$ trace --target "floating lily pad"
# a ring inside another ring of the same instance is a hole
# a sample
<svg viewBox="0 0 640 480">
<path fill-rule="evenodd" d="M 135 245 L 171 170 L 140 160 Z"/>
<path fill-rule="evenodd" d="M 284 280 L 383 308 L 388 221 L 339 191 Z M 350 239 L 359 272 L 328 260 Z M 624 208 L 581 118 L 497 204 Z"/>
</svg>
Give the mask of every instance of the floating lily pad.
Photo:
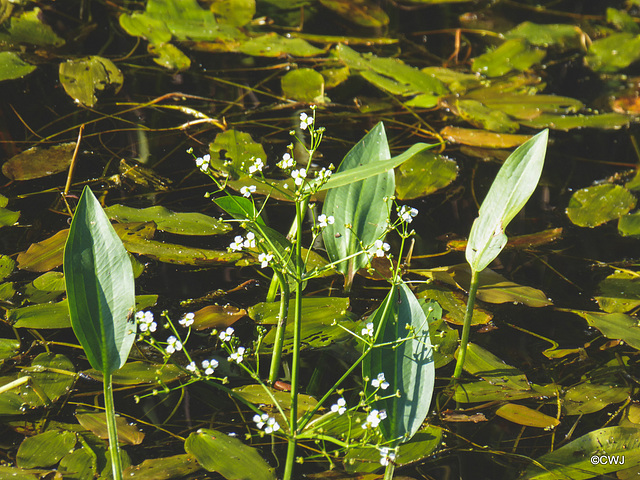
<svg viewBox="0 0 640 480">
<path fill-rule="evenodd" d="M 614 33 L 604 38 L 593 41 L 590 45 L 585 60 L 586 64 L 592 69 L 597 72 L 614 72 L 626 68 L 634 62 L 640 59 L 640 35 L 636 35 L 632 33 L 624 32 L 620 33 Z"/>
<path fill-rule="evenodd" d="M 458 167 L 456 162 L 443 156 L 426 151 L 416 154 L 399 166 L 396 170 L 396 192 L 398 199 L 405 200 L 417 198 L 431 194 L 445 187 L 455 180 L 458 172 Z"/>
<path fill-rule="evenodd" d="M 0 367 L 6 361 L 17 355 L 19 352 L 21 342 L 18 339 L 0 338 Z"/>
<path fill-rule="evenodd" d="M 90 107 L 95 105 L 97 101 L 96 93 L 110 87 L 114 89 L 116 93 L 120 90 L 124 79 L 122 73 L 115 65 L 112 61 L 106 58 L 97 56 L 92 56 L 84 58 L 69 60 L 60 64 L 59 71 L 60 81 L 64 89 L 71 98 L 78 103 Z"/>
<path fill-rule="evenodd" d="M 209 305 L 195 312 L 193 327 L 197 330 L 214 329 L 223 330 L 234 323 L 241 318 L 247 315 L 246 310 L 229 305 Z"/>
<path fill-rule="evenodd" d="M 500 46 L 494 50 L 473 59 L 472 66 L 472 70 L 490 77 L 495 77 L 504 75 L 512 71 L 525 71 L 541 61 L 546 55 L 546 51 L 533 46 L 526 40 L 522 38 L 515 38 L 506 41 Z"/>
<path fill-rule="evenodd" d="M 449 142 L 462 144 L 476 147 L 493 148 L 500 149 L 515 148 L 531 138 L 531 136 L 527 135 L 514 134 L 490 132 L 485 130 L 463 128 L 459 127 L 448 126 L 440 131 L 440 135 Z"/>
<path fill-rule="evenodd" d="M 592 413 L 602 410 L 612 404 L 620 403 L 628 399 L 631 393 L 631 389 L 627 387 L 620 387 L 609 385 L 601 385 L 588 382 L 584 382 L 576 386 L 572 387 L 565 392 L 563 399 L 563 409 L 567 415 L 580 415 Z"/>
<path fill-rule="evenodd" d="M 555 114 L 565 114 L 576 113 L 585 106 L 578 100 L 567 97 L 552 95 L 508 94 L 502 93 L 498 95 L 492 95 L 482 96 L 482 90 L 476 90 L 467 97 L 473 98 L 474 94 L 478 95 L 480 100 L 489 108 L 498 110 L 518 120 L 532 120 L 537 118 L 546 113 Z"/>
<path fill-rule="evenodd" d="M 538 24 L 526 21 L 520 24 L 506 33 L 504 38 L 511 39 L 525 39 L 532 45 L 543 47 L 556 47 L 560 49 L 566 49 L 579 48 L 582 34 L 578 26 L 567 24 Z"/>
<path fill-rule="evenodd" d="M 212 235 L 224 233 L 229 231 L 233 228 L 222 221 L 200 213 L 188 212 L 173 212 L 161 206 L 155 206 L 143 209 L 137 209 L 117 204 L 106 208 L 105 212 L 110 219 L 115 220 L 121 223 L 140 222 L 147 222 L 151 221 L 155 222 L 158 230 L 165 231 L 171 233 L 185 235 Z"/>
<path fill-rule="evenodd" d="M 78 411 L 75 416 L 81 426 L 95 434 L 99 438 L 104 439 L 108 439 L 106 416 L 104 412 L 100 412 Z M 117 416 L 116 419 L 118 438 L 119 443 L 129 445 L 137 445 L 141 444 L 145 436 L 143 432 L 138 429 L 135 425 L 130 423 L 126 418 Z"/>
<path fill-rule="evenodd" d="M 389 22 L 389 18 L 385 11 L 377 4 L 369 0 L 320 0 L 320 3 L 325 7 L 331 10 L 347 20 L 364 27 L 377 28 L 386 26 Z"/>
<path fill-rule="evenodd" d="M 261 385 L 253 384 L 234 388 L 232 391 L 249 402 L 258 405 L 267 405 L 275 407 L 274 399 L 282 409 L 287 410 L 291 409 L 291 393 L 286 391 L 280 391 L 271 389 L 267 392 Z M 297 396 L 298 408 L 298 413 L 300 417 L 317 406 L 317 400 L 309 395 L 300 394 Z"/>
<path fill-rule="evenodd" d="M 513 133 L 519 129 L 519 123 L 503 112 L 499 110 L 493 109 L 476 100 L 470 99 L 464 99 L 453 98 L 449 99 L 442 99 L 441 104 L 448 107 L 454 113 L 464 120 L 473 125 L 483 129 L 501 133 Z"/>
<path fill-rule="evenodd" d="M 207 429 L 201 429 L 190 434 L 184 445 L 186 452 L 196 457 L 197 461 L 208 471 L 217 472 L 227 479 L 262 480 L 276 480 L 274 470 L 262 459 L 257 450 L 244 444 L 238 439 L 219 431 Z"/>
<path fill-rule="evenodd" d="M 283 93 L 287 98 L 302 102 L 319 104 L 324 103 L 324 76 L 312 69 L 306 68 L 301 69 L 293 70 L 284 75 L 281 81 Z"/>
<path fill-rule="evenodd" d="M 496 410 L 496 415 L 512 422 L 520 425 L 541 428 L 548 430 L 556 427 L 560 422 L 558 419 L 544 414 L 538 410 L 534 410 L 523 405 L 508 403 L 503 405 Z"/>
<path fill-rule="evenodd" d="M 606 337 L 613 340 L 622 340 L 640 351 L 640 327 L 636 318 L 622 313 L 609 313 L 591 312 L 579 310 L 572 310 L 570 311 L 584 318 L 589 325 L 597 329 Z"/>
<path fill-rule="evenodd" d="M 640 276 L 631 272 L 625 271 L 617 271 L 609 276 L 599 283 L 598 288 L 598 295 L 595 297 L 602 310 L 609 313 L 623 313 L 634 309 L 640 305 Z"/>
<path fill-rule="evenodd" d="M 619 129 L 630 124 L 630 116 L 613 112 L 608 113 L 587 115 L 566 115 L 542 114 L 531 120 L 520 120 L 521 125 L 537 129 L 548 128 L 567 131 L 572 129 L 583 128 Z"/>
<path fill-rule="evenodd" d="M 618 221 L 618 232 L 623 236 L 640 236 L 640 212 L 633 213 L 621 216 Z"/>
<path fill-rule="evenodd" d="M 182 454 L 164 458 L 146 459 L 141 464 L 127 467 L 123 473 L 124 478 L 134 478 L 137 480 L 156 480 L 160 478 L 187 478 L 193 473 L 203 469 L 193 456 L 188 454 Z"/>
<path fill-rule="evenodd" d="M 185 374 L 178 366 L 171 364 L 163 365 L 139 361 L 128 362 L 121 368 L 115 372 L 112 379 L 114 384 L 125 385 L 155 384 L 159 382 L 164 383 L 169 383 L 176 380 Z M 103 377 L 101 372 L 91 369 L 83 372 L 88 376 L 98 381 L 102 381 Z"/>
<path fill-rule="evenodd" d="M 15 268 L 16 262 L 10 257 L 6 255 L 0 255 L 0 281 L 5 279 L 12 273 Z"/>
<path fill-rule="evenodd" d="M 0 81 L 16 79 L 24 77 L 36 69 L 36 66 L 23 61 L 17 53 L 8 51 L 0 52 Z"/>
<path fill-rule="evenodd" d="M 434 300 L 442 307 L 443 313 L 443 317 L 446 321 L 456 325 L 463 325 L 466 308 L 466 299 L 462 294 L 431 284 L 421 289 L 417 296 L 419 298 L 424 298 Z M 489 323 L 492 320 L 493 316 L 490 312 L 476 305 L 473 311 L 471 325 L 481 325 Z"/>
<path fill-rule="evenodd" d="M 47 398 L 47 400 L 53 402 L 68 394 L 75 381 L 76 377 L 75 367 L 69 358 L 64 355 L 44 352 L 40 354 L 33 359 L 30 366 L 22 370 L 22 374 L 31 376 L 32 380 Z M 27 389 L 32 393 L 32 389 Z"/>
<path fill-rule="evenodd" d="M 609 221 L 617 219 L 626 214 L 635 207 L 636 203 L 635 197 L 626 189 L 620 185 L 606 184 L 602 184 L 589 187 L 579 190 L 573 194 L 569 202 L 566 212 L 570 220 L 575 224 L 579 226 L 592 228 L 603 224 Z"/>
<path fill-rule="evenodd" d="M 495 384 L 488 381 L 479 381 L 456 385 L 453 398 L 458 402 L 465 403 L 487 402 L 524 399 L 541 397 L 546 398 L 554 398 L 557 394 L 557 386 L 553 385 L 539 385 L 531 384 L 531 388 L 523 389 L 508 385 Z"/>
<path fill-rule="evenodd" d="M 9 310 L 7 314 L 7 320 L 14 328 L 45 328 L 49 329 L 66 328 L 70 328 L 69 307 L 66 299 L 56 303 L 49 303 L 38 305 L 27 306 Z"/>
<path fill-rule="evenodd" d="M 24 44 L 29 44 L 43 47 L 50 46 L 59 47 L 64 45 L 65 41 L 55 33 L 51 27 L 43 22 L 43 11 L 37 7 L 29 11 L 25 11 L 13 16 L 10 20 L 6 33 L 0 34 L 0 43 L 17 45 Z"/>
<path fill-rule="evenodd" d="M 472 88 L 477 88 L 482 86 L 482 79 L 476 75 L 455 70 L 443 67 L 432 66 L 423 68 L 422 72 L 432 76 L 436 78 L 446 85 L 449 90 L 453 93 L 459 94 L 463 94 L 468 90 Z"/>
<path fill-rule="evenodd" d="M 16 464 L 22 468 L 49 467 L 58 463 L 63 456 L 67 454 L 73 449 L 77 442 L 76 433 L 67 431 L 50 430 L 46 432 L 27 438 L 21 443 L 16 456 Z"/>
<path fill-rule="evenodd" d="M 242 172 L 247 173 L 250 166 L 253 165 L 255 159 L 259 158 L 266 162 L 267 157 L 262 145 L 254 141 L 248 133 L 238 131 L 233 129 L 217 134 L 214 142 L 210 144 L 211 163 L 215 168 L 232 173 L 236 177 Z M 225 161 L 230 161 L 230 165 L 225 165 Z"/>
<path fill-rule="evenodd" d="M 97 471 L 96 452 L 88 446 L 83 446 L 69 453 L 62 458 L 58 466 L 57 470 L 65 479 L 74 480 L 82 480 L 88 478 L 95 478 Z"/>
<path fill-rule="evenodd" d="M 508 365 L 499 358 L 477 344 L 469 343 L 467 347 L 467 355 L 464 368 L 470 374 L 479 376 L 489 383 L 503 387 L 520 390 L 528 390 L 531 388 L 528 380 L 523 372 L 516 368 Z"/>
<path fill-rule="evenodd" d="M 65 143 L 48 147 L 44 147 L 36 146 L 24 151 L 5 162 L 2 167 L 2 173 L 8 178 L 12 180 L 28 180 L 45 177 L 62 172 L 67 170 L 71 162 L 73 152 L 76 145 L 75 143 Z"/>
<path fill-rule="evenodd" d="M 184 54 L 180 49 L 171 43 L 150 43 L 147 48 L 148 52 L 154 56 L 154 62 L 164 68 L 171 70 L 184 71 L 189 69 L 191 65 L 191 61 L 189 57 Z"/>
<path fill-rule="evenodd" d="M 240 44 L 236 50 L 247 55 L 269 57 L 278 57 L 284 55 L 289 55 L 301 57 L 309 57 L 318 55 L 324 53 L 324 51 L 313 46 L 301 38 L 287 38 L 272 32 L 267 34 L 261 35 L 250 39 Z"/>
</svg>

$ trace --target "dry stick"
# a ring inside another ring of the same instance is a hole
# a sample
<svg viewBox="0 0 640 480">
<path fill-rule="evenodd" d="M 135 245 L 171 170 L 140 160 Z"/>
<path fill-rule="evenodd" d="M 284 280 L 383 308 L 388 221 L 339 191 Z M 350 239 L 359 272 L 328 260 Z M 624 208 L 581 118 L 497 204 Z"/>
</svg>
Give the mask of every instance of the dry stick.
<svg viewBox="0 0 640 480">
<path fill-rule="evenodd" d="M 67 196 L 71 186 L 72 182 L 73 174 L 81 140 L 85 124 L 81 124 L 79 128 L 78 138 L 76 144 L 72 157 L 67 179 L 63 195 L 65 197 Z"/>
</svg>

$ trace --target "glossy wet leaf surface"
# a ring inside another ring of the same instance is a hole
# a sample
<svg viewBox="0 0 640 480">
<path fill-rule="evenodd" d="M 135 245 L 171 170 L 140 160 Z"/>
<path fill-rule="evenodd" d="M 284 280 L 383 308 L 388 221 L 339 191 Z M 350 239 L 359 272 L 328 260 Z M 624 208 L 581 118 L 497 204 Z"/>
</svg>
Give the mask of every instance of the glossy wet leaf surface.
<svg viewBox="0 0 640 480">
<path fill-rule="evenodd" d="M 554 428 L 561 423 L 559 420 L 544 414 L 536 410 L 533 410 L 523 405 L 508 403 L 496 409 L 496 415 L 501 417 L 514 423 L 526 426 L 547 429 Z"/>
<path fill-rule="evenodd" d="M 73 432 L 57 431 L 50 431 L 25 439 L 21 444 L 17 455 L 16 462 L 18 466 L 23 468 L 46 467 L 53 466 L 66 454 L 74 447 L 77 441 L 76 436 Z"/>
<path fill-rule="evenodd" d="M 202 468 L 193 455 L 186 454 L 161 458 L 147 459 L 138 465 L 128 467 L 123 473 L 126 477 L 128 475 L 134 478 L 144 480 L 154 480 L 163 476 L 170 478 L 180 478 L 198 471 Z"/>
<path fill-rule="evenodd" d="M 0 52 L 0 81 L 21 78 L 27 75 L 35 70 L 36 66 L 30 64 L 22 60 L 19 55 L 14 52 Z"/>
<path fill-rule="evenodd" d="M 609 313 L 593 312 L 576 310 L 572 312 L 582 317 L 587 321 L 589 325 L 597 329 L 608 338 L 614 340 L 622 340 L 635 348 L 640 349 L 640 327 L 635 317 L 621 313 Z"/>
<path fill-rule="evenodd" d="M 97 101 L 97 94 L 108 87 L 118 91 L 122 86 L 123 80 L 123 76 L 121 72 L 113 62 L 109 59 L 97 56 L 68 61 L 60 64 L 59 71 L 60 81 L 67 94 L 76 102 L 89 107 L 94 106 Z"/>
<path fill-rule="evenodd" d="M 634 309 L 640 305 L 640 277 L 630 272 L 619 271 L 607 276 L 598 286 L 599 294 L 595 297 L 602 310 L 609 313 L 624 313 Z"/>
<path fill-rule="evenodd" d="M 431 194 L 445 187 L 456 179 L 458 171 L 458 167 L 455 161 L 428 151 L 414 155 L 396 170 L 396 192 L 400 200 L 405 200 L 417 198 Z"/>
<path fill-rule="evenodd" d="M 592 228 L 603 224 L 609 221 L 617 219 L 628 213 L 636 204 L 636 199 L 629 191 L 620 185 L 605 184 L 583 188 L 573 194 L 567 207 L 566 213 L 570 220 L 575 224 L 582 227 L 588 227 Z"/>
<path fill-rule="evenodd" d="M 95 434 L 98 438 L 105 439 L 109 438 L 108 437 L 105 413 L 99 413 L 80 411 L 75 415 L 78 422 L 81 426 Z M 136 426 L 131 424 L 124 417 L 117 417 L 116 421 L 117 425 L 119 442 L 128 445 L 137 445 L 143 442 L 144 434 Z"/>
</svg>

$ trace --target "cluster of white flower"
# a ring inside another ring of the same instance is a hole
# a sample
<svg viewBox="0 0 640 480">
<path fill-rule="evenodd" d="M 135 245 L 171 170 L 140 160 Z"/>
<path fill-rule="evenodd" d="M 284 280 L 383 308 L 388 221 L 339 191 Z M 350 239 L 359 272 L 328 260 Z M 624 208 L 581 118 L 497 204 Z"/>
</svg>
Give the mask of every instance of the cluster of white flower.
<svg viewBox="0 0 640 480">
<path fill-rule="evenodd" d="M 306 169 L 302 168 L 298 170 L 293 170 L 291 173 L 291 177 L 293 178 L 295 183 L 297 186 L 301 186 L 303 182 L 307 175 L 307 173 Z"/>
<path fill-rule="evenodd" d="M 300 119 L 300 129 L 302 130 L 306 130 L 307 128 L 312 126 L 314 122 L 314 118 L 312 116 L 308 116 L 305 112 L 301 112 L 299 117 Z"/>
<path fill-rule="evenodd" d="M 256 424 L 257 428 L 260 429 L 264 428 L 265 433 L 270 434 L 275 432 L 279 430 L 280 426 L 277 422 L 274 417 L 270 417 L 268 414 L 264 413 L 265 414 L 258 414 L 254 415 L 253 420 Z"/>
<path fill-rule="evenodd" d="M 330 177 L 332 173 L 331 169 L 326 169 L 328 168 L 323 167 L 320 171 L 316 172 L 316 177 L 321 183 L 325 183 Z"/>
<path fill-rule="evenodd" d="M 244 248 L 255 248 L 256 246 L 255 236 L 252 232 L 248 232 L 246 238 L 246 239 L 239 235 L 234 238 L 234 242 L 231 243 L 228 248 L 232 252 L 236 251 L 240 251 Z"/>
<path fill-rule="evenodd" d="M 386 253 L 390 248 L 390 244 L 386 243 L 381 240 L 376 240 L 373 246 L 370 250 L 370 254 L 375 256 L 378 257 L 384 257 Z"/>
<path fill-rule="evenodd" d="M 380 457 L 380 463 L 382 466 L 386 466 L 395 461 L 396 457 L 396 453 L 389 448 L 387 447 L 382 447 L 380 450 L 381 459 Z"/>
<path fill-rule="evenodd" d="M 197 367 L 195 362 L 193 361 L 191 361 L 186 367 L 187 370 L 193 373 L 194 373 L 197 371 Z"/>
<path fill-rule="evenodd" d="M 365 422 L 362 426 L 363 429 L 372 428 L 376 428 L 383 419 L 387 418 L 386 410 L 371 410 L 371 412 L 369 413 Z"/>
<path fill-rule="evenodd" d="M 187 313 L 179 320 L 179 324 L 185 327 L 189 327 L 190 326 L 194 323 L 195 319 L 195 314 L 193 313 Z"/>
<path fill-rule="evenodd" d="M 324 214 L 322 214 L 318 216 L 318 227 L 320 228 L 324 228 L 335 223 L 335 220 L 333 216 L 328 216 Z"/>
<path fill-rule="evenodd" d="M 148 311 L 144 312 L 142 311 L 138 311 L 135 317 L 140 332 L 155 332 L 157 328 L 157 324 L 154 320 L 154 316 L 152 312 Z"/>
<path fill-rule="evenodd" d="M 398 209 L 398 214 L 402 221 L 407 222 L 405 223 L 410 223 L 414 220 L 412 219 L 417 216 L 418 212 L 419 211 L 415 208 L 404 205 L 402 207 Z"/>
<path fill-rule="evenodd" d="M 283 170 L 287 170 L 294 167 L 296 163 L 292 156 L 288 153 L 284 153 L 282 160 L 276 165 Z"/>
<path fill-rule="evenodd" d="M 202 157 L 199 157 L 195 159 L 196 166 L 202 171 L 202 172 L 207 173 L 209 168 L 210 162 L 210 156 L 211 155 L 207 154 Z"/>
<path fill-rule="evenodd" d="M 202 366 L 205 370 L 205 375 L 212 375 L 217 367 L 218 367 L 219 363 L 217 360 L 213 359 L 209 360 L 203 360 L 201 364 Z"/>
<path fill-rule="evenodd" d="M 221 341 L 230 341 L 232 338 L 234 334 L 234 329 L 231 327 L 227 327 L 227 329 L 226 330 L 219 333 L 219 337 Z"/>
<path fill-rule="evenodd" d="M 366 327 L 361 330 L 361 335 L 366 336 L 373 337 L 374 333 L 374 325 L 371 321 L 364 326 Z"/>
<path fill-rule="evenodd" d="M 240 192 L 244 197 L 250 197 L 253 192 L 254 194 L 256 190 L 256 186 L 254 185 L 250 185 L 252 186 L 245 186 L 241 187 Z"/>
<path fill-rule="evenodd" d="M 238 364 L 239 364 L 243 361 L 244 355 L 246 351 L 245 347 L 238 347 L 236 351 L 230 354 L 229 359 L 228 357 L 229 362 L 234 361 Z"/>
<path fill-rule="evenodd" d="M 260 253 L 257 260 L 261 262 L 261 268 L 263 268 L 267 267 L 272 260 L 273 259 L 273 255 L 272 254 Z"/>
<path fill-rule="evenodd" d="M 175 336 L 171 336 L 167 338 L 167 342 L 166 351 L 169 354 L 173 354 L 174 352 L 182 350 L 183 345 L 182 344 Z"/>
<path fill-rule="evenodd" d="M 379 373 L 376 379 L 373 379 L 371 383 L 373 387 L 377 389 L 380 388 L 384 390 L 388 388 L 390 384 L 386 381 L 384 373 Z"/>
<path fill-rule="evenodd" d="M 253 163 L 249 168 L 249 175 L 253 175 L 257 172 L 262 172 L 265 165 L 262 159 L 260 158 L 256 158 Z"/>
<path fill-rule="evenodd" d="M 331 410 L 332 412 L 336 412 L 340 415 L 344 414 L 346 411 L 346 400 L 342 397 L 338 399 L 336 403 L 331 406 Z"/>
</svg>

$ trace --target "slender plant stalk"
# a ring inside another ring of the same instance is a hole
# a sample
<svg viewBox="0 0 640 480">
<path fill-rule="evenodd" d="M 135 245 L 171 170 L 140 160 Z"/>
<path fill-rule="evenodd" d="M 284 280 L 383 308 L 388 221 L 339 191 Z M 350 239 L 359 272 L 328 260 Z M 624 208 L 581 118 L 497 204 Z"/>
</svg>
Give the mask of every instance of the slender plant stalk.
<svg viewBox="0 0 640 480">
<path fill-rule="evenodd" d="M 479 272 L 472 269 L 472 273 L 470 286 L 461 339 L 459 352 L 456 365 L 453 376 L 454 381 L 458 381 L 461 375 L 466 356 L 472 318 L 479 281 Z"/>
<path fill-rule="evenodd" d="M 277 278 L 277 282 L 272 282 L 272 286 L 275 283 L 279 284 L 281 292 L 280 305 L 278 321 L 272 355 L 268 383 L 272 384 L 276 382 L 280 370 L 281 358 L 284 341 L 288 313 L 290 292 L 288 284 L 284 277 L 281 273 L 276 271 L 274 279 Z"/>
<path fill-rule="evenodd" d="M 393 462 L 389 462 L 386 467 L 385 470 L 383 480 L 392 480 L 395 468 L 395 466 Z"/>
<path fill-rule="evenodd" d="M 112 377 L 112 373 L 103 372 L 103 385 L 105 401 L 105 409 L 109 443 L 109 449 L 114 480 L 123 480 L 122 469 L 116 422 L 115 409 L 113 394 Z"/>
</svg>

